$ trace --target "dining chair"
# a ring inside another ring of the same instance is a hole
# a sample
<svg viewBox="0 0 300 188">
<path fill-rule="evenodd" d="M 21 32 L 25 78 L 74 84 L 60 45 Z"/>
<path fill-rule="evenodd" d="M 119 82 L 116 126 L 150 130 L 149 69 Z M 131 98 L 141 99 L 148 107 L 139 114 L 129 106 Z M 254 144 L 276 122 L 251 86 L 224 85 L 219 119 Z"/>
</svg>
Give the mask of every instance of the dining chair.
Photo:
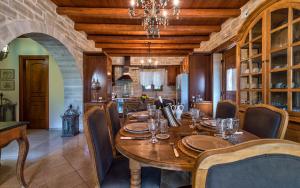
<svg viewBox="0 0 300 188">
<path fill-rule="evenodd" d="M 286 140 L 272 139 L 261 139 L 247 142 L 226 148 L 206 151 L 199 155 L 193 174 L 193 187 L 196 188 L 284 188 L 291 188 L 300 187 L 300 180 L 299 176 L 300 172 L 300 144 Z"/>
<path fill-rule="evenodd" d="M 173 100 L 169 99 L 163 99 L 163 105 L 166 106 L 169 104 L 174 105 L 175 103 Z M 160 101 L 159 100 L 155 100 L 154 103 L 154 105 L 158 106 L 156 107 L 160 106 Z"/>
<path fill-rule="evenodd" d="M 92 165 L 95 171 L 94 176 L 97 183 L 96 187 L 107 188 L 112 188 L 116 187 L 129 188 L 130 186 L 130 177 L 129 162 L 127 158 L 120 158 L 114 159 L 111 145 L 110 132 L 108 128 L 105 110 L 104 107 L 94 107 L 85 113 L 84 122 L 84 131 L 88 146 L 91 158 Z M 160 186 L 160 170 L 153 168 L 142 168 L 142 188 L 154 188 Z"/>
<path fill-rule="evenodd" d="M 220 101 L 217 105 L 216 114 L 216 118 L 226 119 L 227 118 L 235 118 L 237 113 L 237 108 L 236 104 L 231 101 L 225 100 L 224 101 Z"/>
<path fill-rule="evenodd" d="M 251 133 L 256 135 L 261 138 L 275 138 L 284 139 L 288 123 L 288 113 L 284 110 L 279 109 L 270 105 L 262 104 L 258 105 L 251 106 L 246 109 L 246 110 L 244 118 L 244 122 L 243 129 Z"/>
<path fill-rule="evenodd" d="M 106 109 L 106 114 L 108 122 L 108 125 L 110 133 L 110 137 L 112 145 L 113 153 L 114 157 L 117 157 L 117 153 L 118 153 L 115 147 L 115 141 L 114 141 L 116 136 L 118 132 L 121 128 L 121 121 L 119 117 L 118 108 L 117 110 L 117 105 L 115 102 L 111 101 L 110 101 L 107 106 Z"/>
</svg>

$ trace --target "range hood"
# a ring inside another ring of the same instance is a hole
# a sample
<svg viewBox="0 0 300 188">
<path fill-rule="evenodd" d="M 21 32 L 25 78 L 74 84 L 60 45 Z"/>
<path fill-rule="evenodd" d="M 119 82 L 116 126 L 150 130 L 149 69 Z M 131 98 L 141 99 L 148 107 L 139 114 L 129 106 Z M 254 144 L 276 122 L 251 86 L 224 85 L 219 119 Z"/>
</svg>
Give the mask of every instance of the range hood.
<svg viewBox="0 0 300 188">
<path fill-rule="evenodd" d="M 125 61 L 123 69 L 123 73 L 122 76 L 116 81 L 129 82 L 133 82 L 133 81 L 131 77 L 129 72 L 130 60 L 130 56 L 125 56 Z"/>
</svg>

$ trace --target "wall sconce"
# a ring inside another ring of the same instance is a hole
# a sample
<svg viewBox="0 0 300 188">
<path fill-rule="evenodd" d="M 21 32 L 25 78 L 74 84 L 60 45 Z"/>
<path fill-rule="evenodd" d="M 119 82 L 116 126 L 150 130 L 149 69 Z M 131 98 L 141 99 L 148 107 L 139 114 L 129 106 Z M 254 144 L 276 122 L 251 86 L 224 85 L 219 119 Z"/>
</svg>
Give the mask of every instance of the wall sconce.
<svg viewBox="0 0 300 188">
<path fill-rule="evenodd" d="M 2 61 L 7 58 L 9 51 L 9 46 L 8 45 L 4 46 L 4 47 L 0 52 L 0 61 Z"/>
</svg>

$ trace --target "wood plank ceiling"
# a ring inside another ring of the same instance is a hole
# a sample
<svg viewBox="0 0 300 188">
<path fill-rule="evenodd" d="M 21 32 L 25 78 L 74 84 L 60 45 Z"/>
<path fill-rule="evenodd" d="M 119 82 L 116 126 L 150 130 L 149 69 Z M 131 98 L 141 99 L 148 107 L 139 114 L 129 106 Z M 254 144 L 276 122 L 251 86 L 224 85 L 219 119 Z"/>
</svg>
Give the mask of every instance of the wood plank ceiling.
<svg viewBox="0 0 300 188">
<path fill-rule="evenodd" d="M 181 56 L 186 55 L 192 52 L 194 48 L 199 48 L 202 41 L 209 40 L 209 36 L 212 32 L 216 32 L 220 31 L 222 23 L 229 18 L 240 16 L 240 8 L 249 0 L 180 0 L 180 15 L 179 19 L 169 16 L 169 25 L 165 28 L 161 27 L 161 37 L 153 39 L 147 38 L 146 34 L 141 25 L 141 18 L 130 18 L 128 11 L 130 0 L 52 0 L 57 6 L 57 13 L 61 15 L 65 15 L 72 19 L 75 23 L 75 29 L 79 31 L 83 31 L 87 33 L 89 39 L 95 41 L 96 47 L 101 48 L 111 56 L 144 56 L 148 54 L 148 42 L 151 42 L 151 55 L 174 56 Z M 168 3 L 172 5 L 172 0 Z"/>
</svg>

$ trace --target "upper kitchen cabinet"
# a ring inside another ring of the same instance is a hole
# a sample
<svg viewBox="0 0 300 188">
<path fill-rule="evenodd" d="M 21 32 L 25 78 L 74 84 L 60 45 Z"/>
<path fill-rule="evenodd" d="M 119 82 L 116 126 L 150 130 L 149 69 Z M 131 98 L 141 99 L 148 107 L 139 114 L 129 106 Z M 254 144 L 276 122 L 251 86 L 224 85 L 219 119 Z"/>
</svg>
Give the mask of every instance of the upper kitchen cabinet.
<svg viewBox="0 0 300 188">
<path fill-rule="evenodd" d="M 176 79 L 177 75 L 181 74 L 180 73 L 180 65 L 176 66 L 178 65 L 173 65 L 171 66 L 167 66 L 167 80 L 168 86 L 175 86 L 176 84 Z"/>
<path fill-rule="evenodd" d="M 189 56 L 189 98 L 191 101 L 192 97 L 192 96 L 196 96 L 200 95 L 203 100 L 207 101 L 211 101 L 212 99 L 212 62 L 211 55 L 205 54 L 194 54 Z"/>
</svg>

